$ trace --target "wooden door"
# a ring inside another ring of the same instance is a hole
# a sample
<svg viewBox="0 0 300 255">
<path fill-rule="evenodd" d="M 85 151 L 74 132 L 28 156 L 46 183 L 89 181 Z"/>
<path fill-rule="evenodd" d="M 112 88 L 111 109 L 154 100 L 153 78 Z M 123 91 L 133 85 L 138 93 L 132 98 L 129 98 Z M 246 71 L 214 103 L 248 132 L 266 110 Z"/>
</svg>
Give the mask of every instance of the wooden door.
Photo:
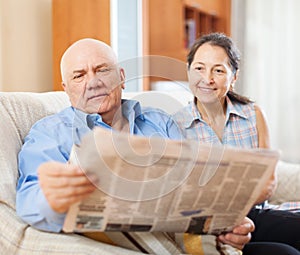
<svg viewBox="0 0 300 255">
<path fill-rule="evenodd" d="M 82 38 L 88 37 L 101 40 L 110 45 L 110 0 L 52 0 L 52 15 L 53 53 L 53 90 L 62 90 L 60 70 L 60 59 L 65 50 L 74 42 Z"/>
</svg>

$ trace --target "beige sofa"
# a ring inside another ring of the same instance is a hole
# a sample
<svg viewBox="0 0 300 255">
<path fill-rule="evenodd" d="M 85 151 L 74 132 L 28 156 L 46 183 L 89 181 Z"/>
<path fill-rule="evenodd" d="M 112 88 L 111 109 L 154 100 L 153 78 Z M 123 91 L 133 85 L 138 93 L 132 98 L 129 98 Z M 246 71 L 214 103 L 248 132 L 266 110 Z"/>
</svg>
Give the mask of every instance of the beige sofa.
<svg viewBox="0 0 300 255">
<path fill-rule="evenodd" d="M 28 132 L 33 123 L 45 116 L 52 114 L 69 105 L 69 100 L 64 92 L 31 93 L 27 92 L 2 92 L 0 95 L 0 114 L 1 118 L 0 127 L 1 132 L 0 139 L 0 167 L 1 171 L 0 184 L 0 254 L 16 254 L 20 255 L 31 254 L 100 254 L 102 255 L 109 254 L 127 255 L 140 253 L 100 243 L 75 234 L 61 234 L 49 233 L 36 230 L 26 224 L 16 215 L 15 208 L 16 184 L 18 176 L 17 159 L 17 155 L 22 145 L 24 138 Z M 278 189 L 271 202 L 279 202 L 289 200 L 300 200 L 300 166 L 288 163 L 280 162 L 278 169 L 279 175 L 279 184 Z M 186 103 L 188 97 L 184 97 L 182 104 Z M 124 97 L 133 97 L 130 93 Z"/>
<path fill-rule="evenodd" d="M 45 255 L 48 254 L 85 254 L 98 254 L 105 255 L 118 254 L 131 255 L 140 253 L 100 243 L 76 234 L 58 234 L 39 231 L 25 224 L 16 214 L 15 209 L 16 183 L 18 176 L 17 159 L 17 155 L 22 145 L 24 138 L 34 122 L 47 115 L 52 114 L 69 105 L 68 98 L 64 92 L 34 93 L 10 92 L 0 94 L 0 114 L 1 118 L 0 127 L 1 132 L 0 139 L 0 167 L 1 171 L 0 184 L 0 254 L 18 255 L 37 254 Z"/>
</svg>

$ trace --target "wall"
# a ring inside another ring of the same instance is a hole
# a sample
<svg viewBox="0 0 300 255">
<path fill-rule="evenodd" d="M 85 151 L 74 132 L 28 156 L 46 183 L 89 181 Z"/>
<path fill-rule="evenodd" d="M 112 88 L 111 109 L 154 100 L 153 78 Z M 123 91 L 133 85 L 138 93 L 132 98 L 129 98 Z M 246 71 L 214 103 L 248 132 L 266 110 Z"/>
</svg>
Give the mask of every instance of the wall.
<svg viewBox="0 0 300 255">
<path fill-rule="evenodd" d="M 244 80 L 244 65 L 245 43 L 245 35 L 246 13 L 246 1 L 234 0 L 232 0 L 231 3 L 231 36 L 236 44 L 239 50 L 240 50 L 242 61 L 240 62 L 240 66 L 239 77 L 235 85 L 235 90 L 239 93 L 243 94 L 245 90 L 244 85 L 242 81 Z"/>
<path fill-rule="evenodd" d="M 242 70 L 243 76 L 239 78 L 242 85 L 242 93 L 247 96 L 251 97 L 265 112 L 269 125 L 272 148 L 277 149 L 281 151 L 281 159 L 291 162 L 300 163 L 300 122 L 299 118 L 300 100 L 300 90 L 298 78 L 300 53 L 299 47 L 300 41 L 299 26 L 300 18 L 299 14 L 300 6 L 300 0 L 291 0 L 287 1 L 281 0 L 246 0 L 242 1 L 236 0 L 232 3 L 239 2 L 239 11 L 238 14 L 244 17 L 236 19 L 241 29 L 238 30 L 239 36 L 238 38 L 242 38 Z"/>
<path fill-rule="evenodd" d="M 52 90 L 52 39 L 51 16 L 51 0 L 0 0 L 0 55 L 1 59 L 0 64 L 0 91 L 34 91 L 39 92 Z"/>
</svg>

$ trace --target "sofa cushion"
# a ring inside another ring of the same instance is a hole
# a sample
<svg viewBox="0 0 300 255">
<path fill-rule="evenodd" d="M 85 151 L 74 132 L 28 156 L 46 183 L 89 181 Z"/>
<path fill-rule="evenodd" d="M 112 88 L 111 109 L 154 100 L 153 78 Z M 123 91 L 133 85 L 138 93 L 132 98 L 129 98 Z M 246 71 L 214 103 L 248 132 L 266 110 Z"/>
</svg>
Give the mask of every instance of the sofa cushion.
<svg viewBox="0 0 300 255">
<path fill-rule="evenodd" d="M 284 202 L 295 201 L 300 201 L 300 164 L 290 163 L 283 161 L 279 161 L 277 167 L 276 172 L 277 170 L 278 185 L 276 190 L 274 194 L 270 199 L 270 203 L 275 204 L 280 204 Z"/>
</svg>

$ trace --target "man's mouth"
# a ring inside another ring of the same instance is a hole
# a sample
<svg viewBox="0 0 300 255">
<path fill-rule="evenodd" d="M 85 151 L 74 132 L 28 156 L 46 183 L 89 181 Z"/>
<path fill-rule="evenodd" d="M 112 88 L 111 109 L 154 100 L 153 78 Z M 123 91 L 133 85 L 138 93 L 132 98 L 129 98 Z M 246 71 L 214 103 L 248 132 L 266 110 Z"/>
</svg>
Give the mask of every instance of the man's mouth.
<svg viewBox="0 0 300 255">
<path fill-rule="evenodd" d="M 105 94 L 99 94 L 93 95 L 88 97 L 88 101 L 89 100 L 95 99 L 107 96 L 106 92 Z"/>
</svg>

